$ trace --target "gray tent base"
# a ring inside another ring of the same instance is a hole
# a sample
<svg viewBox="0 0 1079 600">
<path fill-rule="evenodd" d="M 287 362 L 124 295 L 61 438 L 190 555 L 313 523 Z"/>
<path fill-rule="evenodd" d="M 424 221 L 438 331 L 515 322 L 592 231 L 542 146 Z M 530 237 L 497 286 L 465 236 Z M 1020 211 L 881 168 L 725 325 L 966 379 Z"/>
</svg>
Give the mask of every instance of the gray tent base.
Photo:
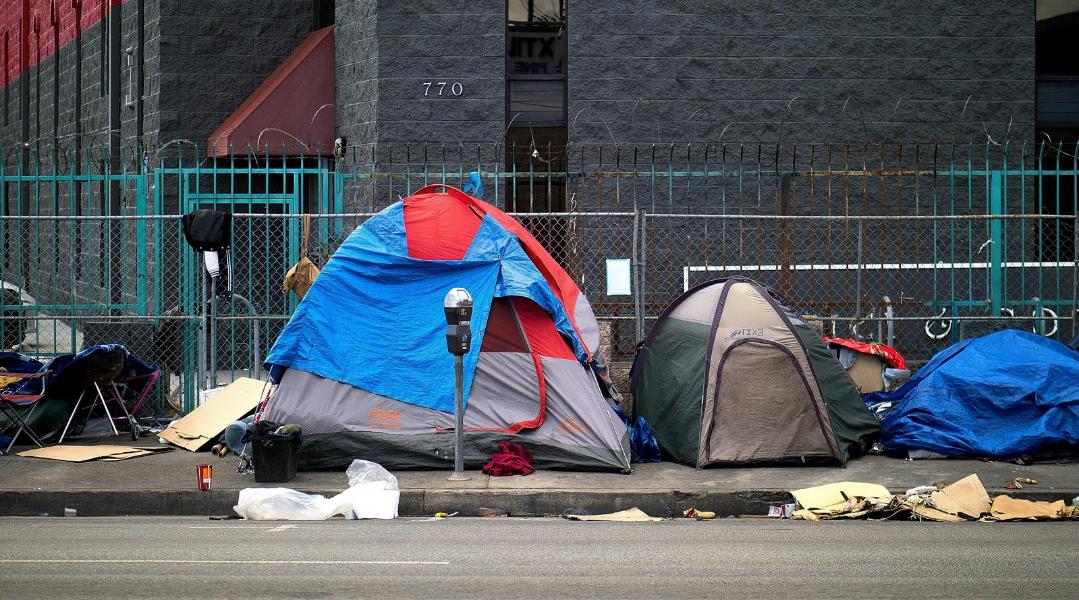
<svg viewBox="0 0 1079 600">
<path fill-rule="evenodd" d="M 303 470 L 344 470 L 355 458 L 372 461 L 392 470 L 452 469 L 454 461 L 453 447 L 455 435 L 451 432 L 403 435 L 365 432 L 341 432 L 305 435 L 298 457 L 298 469 Z M 608 449 L 577 446 L 570 447 L 525 435 L 496 432 L 466 432 L 464 439 L 464 461 L 466 469 L 479 469 L 489 461 L 491 455 L 498 451 L 498 441 L 510 441 L 518 443 L 533 453 L 534 468 L 582 471 L 629 471 L 623 468 L 624 459 Z M 621 450 L 626 457 L 629 452 L 628 436 L 623 436 Z"/>
</svg>

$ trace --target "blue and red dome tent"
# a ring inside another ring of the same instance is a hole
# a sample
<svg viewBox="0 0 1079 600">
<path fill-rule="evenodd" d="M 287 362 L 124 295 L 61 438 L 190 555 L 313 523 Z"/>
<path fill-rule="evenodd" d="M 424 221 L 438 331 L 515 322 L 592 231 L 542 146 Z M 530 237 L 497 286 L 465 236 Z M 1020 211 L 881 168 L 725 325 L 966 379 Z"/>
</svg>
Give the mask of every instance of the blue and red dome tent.
<svg viewBox="0 0 1079 600">
<path fill-rule="evenodd" d="M 301 424 L 305 433 L 299 461 L 307 468 L 342 468 L 359 456 L 391 468 L 452 467 L 454 385 L 453 358 L 446 350 L 443 299 L 449 289 L 464 286 L 474 298 L 472 351 L 465 356 L 465 464 L 474 467 L 484 464 L 500 440 L 514 440 L 532 451 L 537 468 L 629 469 L 628 439 L 625 428 L 601 390 L 605 361 L 599 350 L 599 329 L 592 309 L 576 284 L 534 237 L 509 215 L 450 186 L 428 186 L 377 214 L 353 232 L 325 266 L 266 358 L 275 386 L 263 418 Z"/>
</svg>

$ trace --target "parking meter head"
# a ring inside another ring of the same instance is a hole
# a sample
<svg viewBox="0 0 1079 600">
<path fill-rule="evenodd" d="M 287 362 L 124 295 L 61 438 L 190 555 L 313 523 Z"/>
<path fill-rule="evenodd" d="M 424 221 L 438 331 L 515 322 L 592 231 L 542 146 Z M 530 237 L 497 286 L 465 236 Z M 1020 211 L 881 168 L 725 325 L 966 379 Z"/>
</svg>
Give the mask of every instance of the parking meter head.
<svg viewBox="0 0 1079 600">
<path fill-rule="evenodd" d="M 446 338 L 448 351 L 457 356 L 461 356 L 469 352 L 471 341 L 470 323 L 473 305 L 471 295 L 463 288 L 454 288 L 446 296 L 444 300 L 444 312 L 447 322 Z"/>
<path fill-rule="evenodd" d="M 444 300 L 444 312 L 448 325 L 460 325 L 470 322 L 472 314 L 473 302 L 472 298 L 468 291 L 463 288 L 454 288 L 447 293 Z"/>
</svg>

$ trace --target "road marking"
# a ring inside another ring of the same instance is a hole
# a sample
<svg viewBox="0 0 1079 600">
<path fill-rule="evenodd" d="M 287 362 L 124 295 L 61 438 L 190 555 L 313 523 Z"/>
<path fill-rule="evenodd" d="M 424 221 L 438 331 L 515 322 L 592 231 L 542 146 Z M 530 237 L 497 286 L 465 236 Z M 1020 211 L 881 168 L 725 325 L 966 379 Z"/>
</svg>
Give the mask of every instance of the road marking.
<svg viewBox="0 0 1079 600">
<path fill-rule="evenodd" d="M 274 533 L 286 531 L 297 526 L 293 524 L 285 524 L 269 529 L 266 533 Z"/>
<path fill-rule="evenodd" d="M 210 526 L 189 526 L 188 529 L 254 529 L 263 530 L 265 527 L 254 525 L 226 525 L 222 525 Z"/>
<path fill-rule="evenodd" d="M 175 560 L 159 559 L 0 559 L 0 564 L 33 564 L 47 563 L 70 564 L 225 564 L 248 565 L 288 565 L 292 564 L 301 565 L 449 565 L 449 561 L 420 561 L 364 560 L 249 560 L 179 559 Z"/>
</svg>

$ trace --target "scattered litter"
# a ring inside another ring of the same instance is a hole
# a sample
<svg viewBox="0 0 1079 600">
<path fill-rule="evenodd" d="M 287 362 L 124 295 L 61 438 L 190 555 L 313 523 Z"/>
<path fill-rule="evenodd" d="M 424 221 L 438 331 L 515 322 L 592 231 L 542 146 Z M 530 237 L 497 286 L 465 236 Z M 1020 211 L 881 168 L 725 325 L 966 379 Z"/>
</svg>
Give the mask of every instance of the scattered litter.
<svg viewBox="0 0 1079 600">
<path fill-rule="evenodd" d="M 1021 484 L 1034 485 L 1038 484 L 1038 481 L 1035 479 L 1022 477 L 1018 477 L 1014 479 L 1014 481 Z"/>
<path fill-rule="evenodd" d="M 769 508 L 768 517 L 774 517 L 790 519 L 797 508 L 797 503 L 790 503 L 777 506 L 770 506 Z"/>
<path fill-rule="evenodd" d="M 77 446 L 68 444 L 35 449 L 19 452 L 17 456 L 48 459 L 69 462 L 85 462 L 93 460 L 101 460 L 111 462 L 133 458 L 170 450 L 168 447 L 142 447 L 111 445 Z"/>
<path fill-rule="evenodd" d="M 182 418 L 172 422 L 160 435 L 161 440 L 194 452 L 207 445 L 221 434 L 227 426 L 243 417 L 254 410 L 262 399 L 267 385 L 265 382 L 249 378 L 238 378 L 237 380 L 208 397 L 194 410 Z"/>
<path fill-rule="evenodd" d="M 425 519 L 420 519 L 420 521 L 438 521 L 443 520 L 447 518 L 453 517 L 459 514 L 458 512 L 449 513 L 441 512 L 436 512 L 433 517 Z"/>
<path fill-rule="evenodd" d="M 791 492 L 798 504 L 802 507 L 810 510 L 821 509 L 838 505 L 852 498 L 870 498 L 891 497 L 890 493 L 885 487 L 878 484 L 851 482 L 842 482 L 795 490 Z"/>
<path fill-rule="evenodd" d="M 237 514 L 246 519 L 255 520 L 324 520 L 336 515 L 343 515 L 349 519 L 392 519 L 397 517 L 400 492 L 396 478 L 377 463 L 355 459 L 346 472 L 349 479 L 349 488 L 333 497 L 328 499 L 320 495 L 307 494 L 286 488 L 247 488 L 240 491 L 238 502 L 234 509 Z"/>
<path fill-rule="evenodd" d="M 1013 498 L 1002 495 L 993 499 L 991 510 L 992 517 L 999 521 L 1058 519 L 1065 508 L 1063 500 L 1052 502 L 1037 502 Z"/>
<path fill-rule="evenodd" d="M 222 520 L 239 520 L 243 518 L 238 515 L 232 513 L 231 515 L 213 516 L 209 516 L 209 520 L 217 521 Z"/>
<path fill-rule="evenodd" d="M 697 520 L 708 520 L 716 518 L 716 513 L 711 511 L 701 511 L 695 508 L 691 508 L 683 512 L 683 517 L 688 518 L 694 518 Z"/>
<path fill-rule="evenodd" d="M 505 517 L 509 515 L 508 511 L 504 511 L 497 509 L 484 507 L 480 507 L 479 510 L 480 516 L 484 518 L 490 518 Z"/>
<path fill-rule="evenodd" d="M 76 517 L 77 515 L 77 509 L 71 508 L 65 508 L 64 511 L 64 516 L 67 517 Z"/>
<path fill-rule="evenodd" d="M 904 518 L 945 522 L 1071 519 L 1079 519 L 1079 496 L 1073 501 L 1074 506 L 1066 507 L 1063 500 L 1052 502 L 1032 502 L 1001 495 L 991 500 L 978 476 L 973 474 L 948 485 L 939 484 L 913 487 L 902 495 L 879 494 L 868 484 L 841 483 L 791 492 L 802 506 L 792 512 L 793 518 L 814 521 L 826 519 L 889 519 Z M 830 505 L 825 503 L 838 497 L 842 500 Z M 780 512 L 778 507 L 771 507 L 769 514 Z M 1028 478 L 1016 478 L 1024 482 Z"/>
<path fill-rule="evenodd" d="M 571 520 L 584 521 L 628 522 L 656 522 L 664 520 L 657 517 L 652 517 L 635 507 L 634 508 L 612 513 L 597 515 L 586 515 L 564 514 L 564 517 Z"/>
</svg>

